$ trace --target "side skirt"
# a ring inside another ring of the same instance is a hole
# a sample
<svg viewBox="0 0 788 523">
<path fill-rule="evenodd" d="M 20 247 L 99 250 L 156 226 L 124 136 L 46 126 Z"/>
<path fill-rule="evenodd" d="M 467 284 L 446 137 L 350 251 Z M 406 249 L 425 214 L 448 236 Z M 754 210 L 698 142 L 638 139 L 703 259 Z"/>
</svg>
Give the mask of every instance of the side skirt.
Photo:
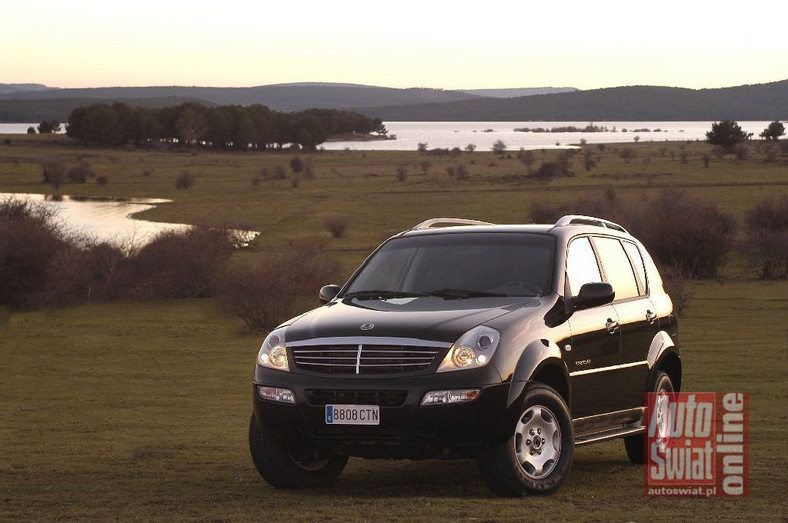
<svg viewBox="0 0 788 523">
<path fill-rule="evenodd" d="M 645 407 L 639 407 L 615 412 L 581 418 L 573 419 L 573 425 L 575 433 L 575 444 L 579 446 L 637 434 L 645 432 Z"/>
</svg>

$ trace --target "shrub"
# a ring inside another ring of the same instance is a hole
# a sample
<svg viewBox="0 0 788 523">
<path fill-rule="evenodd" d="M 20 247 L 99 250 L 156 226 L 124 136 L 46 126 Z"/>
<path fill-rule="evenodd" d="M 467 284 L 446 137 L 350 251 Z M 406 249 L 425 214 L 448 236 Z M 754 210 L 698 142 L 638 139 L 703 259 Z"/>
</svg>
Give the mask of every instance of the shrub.
<svg viewBox="0 0 788 523">
<path fill-rule="evenodd" d="M 66 177 L 73 183 L 84 183 L 87 179 L 95 177 L 95 172 L 92 167 L 86 162 L 81 162 L 67 171 Z"/>
<path fill-rule="evenodd" d="M 50 184 L 56 190 L 64 183 L 66 172 L 65 166 L 62 162 L 55 160 L 46 160 L 42 162 L 43 176 L 42 183 Z"/>
<path fill-rule="evenodd" d="M 188 171 L 183 171 L 175 178 L 175 187 L 178 189 L 187 189 L 194 185 L 196 179 L 195 175 Z"/>
<path fill-rule="evenodd" d="M 722 212 L 716 204 L 705 201 L 683 190 L 665 189 L 653 200 L 626 205 L 618 199 L 613 191 L 596 198 L 586 198 L 559 205 L 536 204 L 532 206 L 529 212 L 531 220 L 543 223 L 552 223 L 564 214 L 585 214 L 611 220 L 620 223 L 642 241 L 660 267 L 673 267 L 688 278 L 706 278 L 715 277 L 732 249 L 735 229 L 735 218 Z"/>
<path fill-rule="evenodd" d="M 695 291 L 695 284 L 689 273 L 685 270 L 678 266 L 674 266 L 661 267 L 660 271 L 663 281 L 664 288 L 673 301 L 674 310 L 677 315 L 682 315 L 685 308 L 694 295 Z"/>
<path fill-rule="evenodd" d="M 217 281 L 216 290 L 216 297 L 222 309 L 243 321 L 249 331 L 269 331 L 285 320 L 317 304 L 317 292 L 322 285 L 339 282 L 340 271 L 338 263 L 327 259 L 323 253 L 322 244 L 316 241 L 310 241 L 292 246 L 282 255 L 252 264 L 229 266 Z"/>
<path fill-rule="evenodd" d="M 296 155 L 290 160 L 290 165 L 292 172 L 297 173 L 302 172 L 304 168 L 304 162 L 300 157 Z"/>
<path fill-rule="evenodd" d="M 783 197 L 778 200 L 765 200 L 759 203 L 747 212 L 746 217 L 747 231 L 744 243 L 744 251 L 751 265 L 763 279 L 785 279 L 788 275 L 788 197 Z"/>
<path fill-rule="evenodd" d="M 407 177 L 407 166 L 403 164 L 401 164 L 397 167 L 396 172 L 396 177 L 397 181 L 402 182 L 406 181 Z"/>
<path fill-rule="evenodd" d="M 461 163 L 460 163 L 446 167 L 446 171 L 449 176 L 455 180 L 461 181 L 467 179 L 468 175 L 469 175 L 467 167 Z"/>
<path fill-rule="evenodd" d="M 62 232 L 52 222 L 52 212 L 39 205 L 33 205 L 27 202 L 7 200 L 0 203 L 0 303 L 16 308 L 24 308 L 32 305 L 30 297 L 46 287 L 52 261 L 62 251 L 69 247 Z"/>
<path fill-rule="evenodd" d="M 117 297 L 123 286 L 121 275 L 125 274 L 128 261 L 120 247 L 104 243 L 82 247 L 73 244 L 56 252 L 52 258 L 45 277 L 46 285 L 30 294 L 28 303 L 36 307 L 45 307 L 60 306 L 78 303 L 101 301 Z"/>
<path fill-rule="evenodd" d="M 224 230 L 201 227 L 191 227 L 183 231 L 170 231 L 162 233 L 132 255 L 130 262 L 129 287 L 127 291 L 129 297 L 147 299 L 197 298 L 210 296 L 214 277 L 224 265 L 232 251 L 233 245 L 231 235 Z"/>
<path fill-rule="evenodd" d="M 348 223 L 347 219 L 337 216 L 332 216 L 327 218 L 323 222 L 323 226 L 326 231 L 330 232 L 333 238 L 340 238 L 345 237 Z"/>
<path fill-rule="evenodd" d="M 543 179 L 552 179 L 567 175 L 564 166 L 558 161 L 546 161 L 541 164 L 539 168 L 529 174 L 531 177 Z"/>
<path fill-rule="evenodd" d="M 628 163 L 637 156 L 635 149 L 631 148 L 623 148 L 618 152 L 619 157 L 625 161 L 625 163 Z"/>
</svg>

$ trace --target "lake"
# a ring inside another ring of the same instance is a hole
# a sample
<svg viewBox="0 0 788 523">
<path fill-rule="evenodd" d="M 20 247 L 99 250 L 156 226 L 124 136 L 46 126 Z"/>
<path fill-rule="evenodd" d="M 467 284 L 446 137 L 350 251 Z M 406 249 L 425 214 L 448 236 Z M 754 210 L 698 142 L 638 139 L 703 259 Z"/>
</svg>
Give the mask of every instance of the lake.
<svg viewBox="0 0 788 523">
<path fill-rule="evenodd" d="M 133 199 L 89 198 L 62 196 L 55 199 L 50 195 L 34 194 L 0 193 L 0 203 L 9 199 L 24 199 L 55 211 L 55 221 L 66 230 L 100 242 L 108 242 L 119 246 L 142 245 L 153 239 L 158 233 L 174 230 L 183 230 L 188 225 L 180 224 L 156 222 L 134 219 L 132 215 L 152 208 L 156 205 L 170 202 L 163 199 Z"/>
<path fill-rule="evenodd" d="M 326 142 L 320 146 L 327 150 L 417 150 L 419 143 L 426 143 L 429 148 L 464 148 L 470 144 L 475 145 L 477 151 L 489 151 L 497 140 L 503 141 L 509 150 L 554 148 L 580 144 L 583 139 L 588 143 L 634 143 L 636 137 L 640 142 L 671 141 L 705 141 L 705 133 L 711 129 L 712 122 L 637 121 L 563 122 L 384 122 L 390 135 L 396 135 L 397 140 L 369 141 Z M 585 128 L 590 125 L 607 130 L 603 132 L 519 132 L 514 129 L 550 129 L 564 127 Z M 767 127 L 770 122 L 738 122 L 741 127 L 755 137 Z"/>
<path fill-rule="evenodd" d="M 554 122 L 385 122 L 390 135 L 395 135 L 397 140 L 346 141 L 326 142 L 320 146 L 326 150 L 417 150 L 419 143 L 426 143 L 429 148 L 464 148 L 472 143 L 478 151 L 489 151 L 497 140 L 503 141 L 509 150 L 554 148 L 578 144 L 584 139 L 588 143 L 634 143 L 636 136 L 640 142 L 671 141 L 688 141 L 705 140 L 705 133 L 711 129 L 712 122 L 636 121 Z M 607 130 L 602 132 L 519 132 L 514 129 L 529 128 L 551 129 L 561 127 L 585 128 L 590 125 Z M 737 122 L 747 132 L 752 132 L 755 139 L 771 122 L 762 121 Z M 13 133 L 25 134 L 28 127 L 38 125 L 29 123 L 0 124 L 0 134 Z"/>
</svg>

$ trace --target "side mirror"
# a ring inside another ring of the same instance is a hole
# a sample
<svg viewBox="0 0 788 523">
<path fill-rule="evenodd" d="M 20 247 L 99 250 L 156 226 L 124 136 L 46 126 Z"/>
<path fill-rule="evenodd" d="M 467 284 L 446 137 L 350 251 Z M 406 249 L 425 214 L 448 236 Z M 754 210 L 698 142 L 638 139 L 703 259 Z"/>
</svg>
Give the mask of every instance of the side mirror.
<svg viewBox="0 0 788 523">
<path fill-rule="evenodd" d="M 319 292 L 319 298 L 320 302 L 324 305 L 328 303 L 334 299 L 340 291 L 341 287 L 335 284 L 330 284 L 322 287 Z"/>
<path fill-rule="evenodd" d="M 610 303 L 615 299 L 615 291 L 609 283 L 600 283 L 587 283 L 582 286 L 578 295 L 572 298 L 573 305 L 575 310 L 582 310 Z"/>
</svg>

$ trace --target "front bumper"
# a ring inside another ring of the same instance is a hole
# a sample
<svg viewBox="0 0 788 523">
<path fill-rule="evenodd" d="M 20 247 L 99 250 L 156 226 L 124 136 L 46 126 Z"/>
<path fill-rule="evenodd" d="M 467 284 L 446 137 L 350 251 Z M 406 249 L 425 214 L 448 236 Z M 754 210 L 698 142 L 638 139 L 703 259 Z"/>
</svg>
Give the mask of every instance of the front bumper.
<svg viewBox="0 0 788 523">
<path fill-rule="evenodd" d="M 391 458 L 470 457 L 478 447 L 504 442 L 509 437 L 518 412 L 506 405 L 510 384 L 502 381 L 493 367 L 466 371 L 393 378 L 363 379 L 333 376 L 329 377 L 276 371 L 257 367 L 254 383 L 254 413 L 258 427 L 275 437 L 290 441 L 298 440 L 353 456 Z M 327 425 L 325 421 L 325 404 L 347 404 L 380 405 L 380 424 L 376 426 Z M 475 400 L 465 403 L 420 406 L 420 401 L 429 390 L 478 388 L 481 392 Z M 258 386 L 283 387 L 294 391 L 295 404 L 280 403 L 261 398 L 256 391 Z"/>
</svg>

